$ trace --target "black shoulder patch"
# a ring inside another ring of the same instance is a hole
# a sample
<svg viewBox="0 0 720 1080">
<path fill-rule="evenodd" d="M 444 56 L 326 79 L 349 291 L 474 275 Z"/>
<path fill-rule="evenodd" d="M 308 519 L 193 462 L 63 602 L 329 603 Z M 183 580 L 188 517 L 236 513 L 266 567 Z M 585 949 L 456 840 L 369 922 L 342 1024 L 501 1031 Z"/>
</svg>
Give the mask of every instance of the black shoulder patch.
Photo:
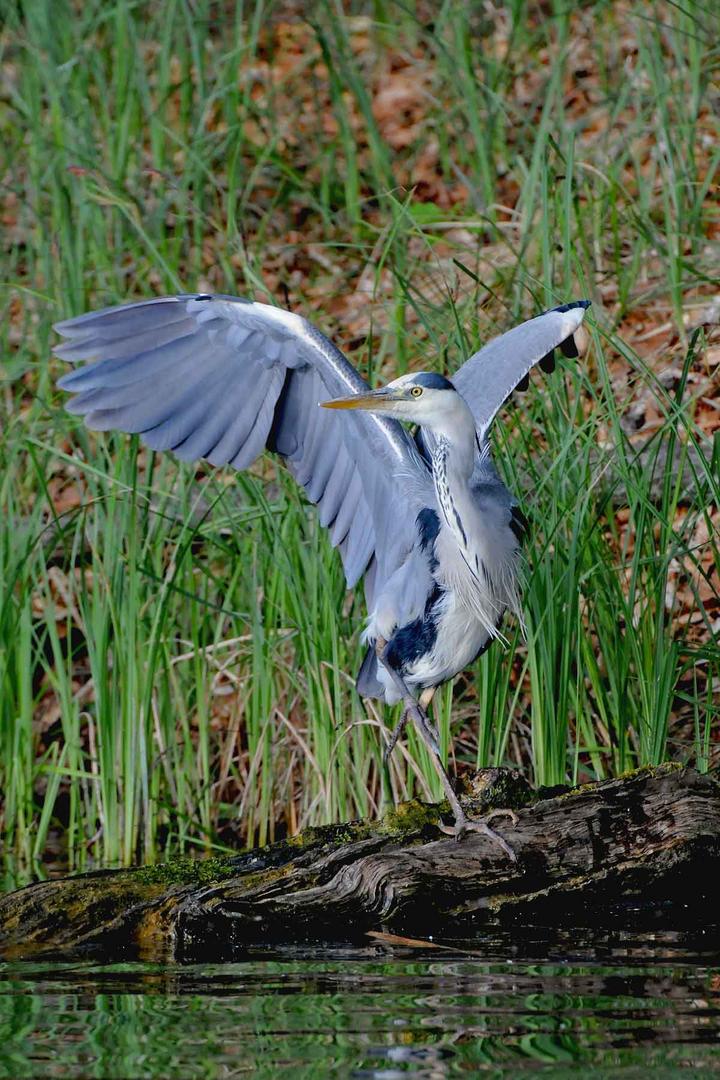
<svg viewBox="0 0 720 1080">
<path fill-rule="evenodd" d="M 413 382 L 417 385 L 427 388 L 443 390 L 455 390 L 453 384 L 446 378 L 438 373 L 428 372 L 421 372 L 414 376 Z"/>
<path fill-rule="evenodd" d="M 443 593 L 436 585 L 427 598 L 423 616 L 395 631 L 386 648 L 385 656 L 392 667 L 402 674 L 421 657 L 431 653 L 437 638 L 437 614 L 434 608 Z"/>
<path fill-rule="evenodd" d="M 440 523 L 438 515 L 433 509 L 426 507 L 417 514 L 416 523 L 418 528 L 421 550 L 428 555 L 430 572 L 434 573 L 438 565 L 438 561 L 435 554 L 435 542 L 440 530 Z"/>
<path fill-rule="evenodd" d="M 425 551 L 434 544 L 440 529 L 440 524 L 438 515 L 433 509 L 426 507 L 418 513 L 416 520 L 419 532 L 421 550 Z"/>
</svg>

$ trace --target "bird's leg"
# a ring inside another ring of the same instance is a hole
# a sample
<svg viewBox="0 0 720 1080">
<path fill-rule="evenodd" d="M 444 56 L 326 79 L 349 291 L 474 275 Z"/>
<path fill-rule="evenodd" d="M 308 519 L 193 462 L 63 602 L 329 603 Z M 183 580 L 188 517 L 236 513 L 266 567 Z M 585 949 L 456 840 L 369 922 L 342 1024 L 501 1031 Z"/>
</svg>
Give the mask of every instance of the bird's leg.
<svg viewBox="0 0 720 1080">
<path fill-rule="evenodd" d="M 437 737 L 430 724 L 424 710 L 413 696 L 401 675 L 388 660 L 386 643 L 381 648 L 378 640 L 378 657 L 389 674 L 402 696 L 405 703 L 405 716 L 413 721 L 419 734 L 429 751 L 431 759 L 441 781 L 447 799 L 455 819 L 454 826 L 449 828 L 440 826 L 441 830 L 455 836 L 458 841 L 470 831 L 481 833 L 499 845 L 511 861 L 517 861 L 517 857 L 510 846 L 501 835 L 491 828 L 487 821 L 469 819 L 463 809 L 441 760 Z M 497 812 L 491 812 L 489 819 L 498 816 Z"/>
<path fill-rule="evenodd" d="M 381 638 L 377 638 L 376 649 L 378 658 L 390 675 L 402 697 L 405 707 L 404 713 L 400 723 L 400 731 L 393 732 L 394 745 L 408 719 L 412 719 L 428 748 L 439 758 L 439 746 L 438 737 L 425 712 L 420 706 L 400 674 L 387 659 L 387 642 Z"/>
<path fill-rule="evenodd" d="M 403 732 L 410 718 L 409 711 L 406 706 L 386 745 L 383 756 L 384 764 L 387 764 L 390 756 Z M 439 741 L 435 727 L 431 724 L 427 715 L 427 709 L 431 702 L 436 689 L 435 687 L 428 687 L 423 690 L 418 700 L 418 706 L 425 714 L 428 725 L 436 738 L 436 742 Z"/>
</svg>

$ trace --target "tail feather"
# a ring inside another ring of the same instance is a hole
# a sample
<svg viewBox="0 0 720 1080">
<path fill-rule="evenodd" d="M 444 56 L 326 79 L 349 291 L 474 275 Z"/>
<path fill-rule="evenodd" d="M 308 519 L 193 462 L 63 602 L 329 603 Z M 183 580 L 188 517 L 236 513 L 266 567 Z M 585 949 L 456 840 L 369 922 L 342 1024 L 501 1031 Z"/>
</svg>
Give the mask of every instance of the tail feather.
<svg viewBox="0 0 720 1080">
<path fill-rule="evenodd" d="M 384 688 L 378 678 L 378 661 L 374 641 L 368 647 L 357 677 L 356 686 L 359 695 L 366 698 L 384 698 Z"/>
</svg>

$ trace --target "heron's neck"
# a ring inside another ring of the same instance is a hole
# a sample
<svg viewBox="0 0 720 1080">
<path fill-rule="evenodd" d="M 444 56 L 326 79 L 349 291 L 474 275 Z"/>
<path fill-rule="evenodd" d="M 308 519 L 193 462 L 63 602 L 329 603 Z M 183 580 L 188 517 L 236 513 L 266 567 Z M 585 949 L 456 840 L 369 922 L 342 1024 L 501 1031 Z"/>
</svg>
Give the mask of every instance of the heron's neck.
<svg viewBox="0 0 720 1080">
<path fill-rule="evenodd" d="M 437 484 L 436 473 L 440 468 L 452 484 L 467 485 L 473 472 L 477 446 L 477 438 L 474 417 L 468 406 L 458 394 L 451 409 L 441 420 L 435 420 L 430 428 L 434 449 L 432 453 L 433 473 Z M 434 460 L 439 453 L 438 462 Z"/>
<path fill-rule="evenodd" d="M 442 419 L 434 422 L 431 429 L 432 435 L 431 467 L 437 499 L 443 518 L 462 549 L 466 549 L 468 542 L 467 531 L 463 519 L 463 507 L 467 505 L 470 494 L 469 487 L 475 459 L 476 433 L 473 414 L 462 398 L 457 395 L 452 408 L 443 415 Z"/>
</svg>

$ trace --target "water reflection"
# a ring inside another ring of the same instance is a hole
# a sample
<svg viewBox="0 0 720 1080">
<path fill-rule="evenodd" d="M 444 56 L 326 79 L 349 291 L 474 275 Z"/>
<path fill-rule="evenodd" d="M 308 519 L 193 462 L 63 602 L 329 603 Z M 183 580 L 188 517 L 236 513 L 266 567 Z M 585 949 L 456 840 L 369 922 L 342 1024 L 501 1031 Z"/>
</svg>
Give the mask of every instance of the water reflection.
<svg viewBox="0 0 720 1080">
<path fill-rule="evenodd" d="M 324 1076 L 440 1078 L 465 1075 L 513 1076 L 531 1070 L 555 1077 L 575 1075 L 578 1066 L 590 1067 L 599 1076 L 685 1075 L 699 1077 L 720 1073 L 720 952 L 717 931 L 695 934 L 591 935 L 518 932 L 478 940 L 444 943 L 445 949 L 375 940 L 360 948 L 253 950 L 236 963 L 217 965 L 47 963 L 0 965 L 0 1076 L 125 1077 L 275 1077 L 291 1067 L 295 1078 Z"/>
</svg>

